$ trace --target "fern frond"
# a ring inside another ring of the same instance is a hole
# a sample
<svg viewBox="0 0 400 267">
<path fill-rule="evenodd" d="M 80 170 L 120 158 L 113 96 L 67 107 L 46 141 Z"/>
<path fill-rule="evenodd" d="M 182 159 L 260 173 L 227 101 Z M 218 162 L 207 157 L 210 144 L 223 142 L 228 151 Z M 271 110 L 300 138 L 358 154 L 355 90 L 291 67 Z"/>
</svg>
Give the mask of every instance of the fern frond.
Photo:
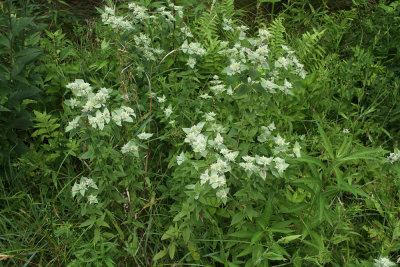
<svg viewBox="0 0 400 267">
<path fill-rule="evenodd" d="M 307 32 L 303 34 L 301 39 L 297 39 L 296 44 L 296 49 L 297 53 L 296 53 L 300 60 L 304 63 L 307 70 L 312 71 L 321 68 L 323 60 L 321 60 L 325 55 L 325 51 L 323 47 L 319 43 L 322 38 L 324 34 L 325 30 L 319 31 L 313 29 L 313 33 Z"/>
<path fill-rule="evenodd" d="M 206 55 L 202 57 L 201 62 L 198 66 L 200 72 L 203 76 L 207 76 L 216 74 L 221 72 L 224 65 L 225 60 L 225 56 L 222 55 L 217 52 L 220 51 L 220 41 L 217 39 L 210 39 L 205 43 L 203 43 L 203 44 L 207 51 Z"/>
<path fill-rule="evenodd" d="M 220 19 L 217 12 L 216 8 L 213 8 L 210 12 L 206 12 L 202 13 L 195 23 L 196 26 L 194 30 L 196 34 L 207 39 L 210 39 L 218 35 L 218 30 L 219 30 L 218 26 L 220 23 Z"/>
<path fill-rule="evenodd" d="M 225 18 L 229 18 L 233 17 L 236 13 L 234 5 L 234 0 L 222 0 L 219 6 L 220 11 L 224 12 L 222 13 Z"/>
<path fill-rule="evenodd" d="M 234 0 L 224 0 L 215 2 L 211 7 L 209 11 L 202 13 L 195 23 L 196 27 L 195 26 L 194 32 L 198 35 L 205 38 L 209 40 L 214 38 L 218 36 L 220 30 L 219 26 L 224 18 L 231 18 L 237 14 L 234 4 Z"/>
<path fill-rule="evenodd" d="M 275 49 L 274 50 L 282 45 L 285 45 L 286 43 L 285 35 L 284 34 L 286 33 L 285 29 L 283 25 L 283 19 L 281 18 L 279 18 L 274 20 L 269 28 L 269 30 L 271 34 L 270 41 L 271 49 Z"/>
</svg>

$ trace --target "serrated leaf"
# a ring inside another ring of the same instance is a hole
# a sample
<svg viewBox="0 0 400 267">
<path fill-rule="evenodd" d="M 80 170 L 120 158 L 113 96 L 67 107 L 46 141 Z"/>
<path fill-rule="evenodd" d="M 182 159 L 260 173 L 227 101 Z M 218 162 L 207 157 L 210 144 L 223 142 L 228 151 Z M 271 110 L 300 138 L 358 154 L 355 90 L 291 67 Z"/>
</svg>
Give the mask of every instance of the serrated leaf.
<svg viewBox="0 0 400 267">
<path fill-rule="evenodd" d="M 93 154 L 91 150 L 89 150 L 84 153 L 80 155 L 81 159 L 90 159 L 90 158 Z"/>
<path fill-rule="evenodd" d="M 247 246 L 243 251 L 239 253 L 236 257 L 242 257 L 247 255 L 251 253 L 252 253 L 253 249 L 253 246 Z"/>
<path fill-rule="evenodd" d="M 91 217 L 81 224 L 80 227 L 93 226 L 96 221 L 96 217 L 92 216 L 94 217 Z"/>
<path fill-rule="evenodd" d="M 96 244 L 100 239 L 100 229 L 98 228 L 97 227 L 94 231 L 93 244 Z"/>
<path fill-rule="evenodd" d="M 247 94 L 249 93 L 251 89 L 248 84 L 242 84 L 236 91 L 236 95 L 238 96 L 242 96 Z"/>
<path fill-rule="evenodd" d="M 257 232 L 253 235 L 251 239 L 251 243 L 254 244 L 263 238 L 264 234 L 264 232 L 263 231 L 259 231 Z"/>
<path fill-rule="evenodd" d="M 231 225 L 234 225 L 242 221 L 245 216 L 245 214 L 238 212 L 240 213 L 236 213 L 233 217 L 231 223 Z"/>
</svg>

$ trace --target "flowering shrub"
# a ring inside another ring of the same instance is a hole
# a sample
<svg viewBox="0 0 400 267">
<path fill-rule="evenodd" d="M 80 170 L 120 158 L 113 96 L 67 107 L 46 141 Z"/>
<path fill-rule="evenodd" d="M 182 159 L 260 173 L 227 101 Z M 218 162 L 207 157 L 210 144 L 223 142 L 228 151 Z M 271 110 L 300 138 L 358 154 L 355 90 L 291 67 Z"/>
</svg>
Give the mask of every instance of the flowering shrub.
<svg viewBox="0 0 400 267">
<path fill-rule="evenodd" d="M 276 44 L 274 37 L 275 29 L 262 27 L 253 33 L 230 17 L 215 17 L 217 30 L 192 27 L 181 6 L 168 2 L 164 5 L 159 2 L 142 5 L 132 1 L 123 11 L 107 6 L 101 16 L 103 23 L 111 27 L 106 36 L 115 41 L 120 67 L 120 88 L 106 80 L 108 84 L 92 85 L 79 78 L 65 86 L 71 91 L 71 97 L 65 101 L 65 113 L 70 121 L 65 131 L 82 145 L 82 154 L 78 157 L 85 169 L 76 177 L 72 186 L 72 196 L 81 207 L 81 214 L 85 219 L 81 227 L 94 227 L 94 244 L 116 237 L 104 230 L 114 224 L 125 250 L 134 258 L 138 252 L 138 232 L 146 237 L 146 248 L 150 229 L 137 220 L 143 210 L 149 209 L 149 224 L 153 219 L 153 207 L 156 202 L 166 204 L 162 211 L 169 214 L 168 218 L 158 217 L 156 223 L 161 231 L 162 246 L 158 246 L 152 261 L 158 262 L 168 254 L 171 260 L 181 257 L 180 262 L 193 261 L 252 266 L 281 261 L 301 262 L 307 256 L 317 254 L 319 259 L 306 259 L 319 264 L 327 264 L 333 257 L 318 236 L 315 231 L 307 228 L 308 222 L 321 231 L 327 230 L 332 223 L 332 217 L 327 208 L 329 202 L 342 205 L 334 199 L 341 192 L 365 196 L 364 192 L 351 182 L 350 176 L 340 166 L 351 166 L 351 161 L 368 159 L 381 160 L 382 150 L 352 151 L 347 136 L 336 155 L 322 127 L 317 123 L 327 155 L 323 155 L 324 160 L 309 156 L 304 147 L 307 141 L 304 135 L 294 131 L 280 107 L 295 98 L 307 74 L 293 50 L 283 43 Z M 133 221 L 134 234 L 127 238 L 117 224 L 115 213 L 126 222 Z M 296 245 L 302 242 L 311 247 L 300 251 L 296 250 Z M 210 13 L 217 12 L 223 5 L 215 4 Z M 223 243 L 230 238 L 237 238 L 235 243 Z M 334 175 L 335 182 L 324 181 Z M 110 247 L 110 255 L 118 250 Z M 218 250 L 222 251 L 218 256 L 213 253 Z M 390 156 L 393 162 L 398 156 Z"/>
</svg>

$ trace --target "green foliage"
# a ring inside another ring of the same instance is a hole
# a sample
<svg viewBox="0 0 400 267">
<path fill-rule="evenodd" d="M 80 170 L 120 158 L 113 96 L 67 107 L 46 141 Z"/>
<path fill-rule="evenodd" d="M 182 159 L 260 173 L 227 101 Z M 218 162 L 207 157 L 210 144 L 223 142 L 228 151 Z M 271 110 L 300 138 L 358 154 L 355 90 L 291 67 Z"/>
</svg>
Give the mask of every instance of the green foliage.
<svg viewBox="0 0 400 267">
<path fill-rule="evenodd" d="M 241 1 L 173 1 L 183 7 L 162 1 L 141 0 L 131 3 L 122 1 L 118 7 L 108 0 L 108 7 L 99 9 L 101 18 L 65 29 L 49 27 L 36 37 L 34 44 L 44 52 L 35 67 L 27 63 L 17 76 L 29 77 L 25 81 L 42 88 L 43 93 L 33 109 L 32 125 L 29 129 L 29 152 L 14 160 L 8 159 L 0 174 L 0 260 L 7 265 L 124 266 L 196 265 L 201 266 L 373 266 L 389 258 L 393 263 L 399 258 L 400 150 L 390 148 L 398 139 L 397 111 L 398 73 L 397 27 L 399 2 L 373 4 L 369 1 L 290 1 L 247 1 L 248 14 L 234 7 Z M 58 10 L 55 4 L 42 16 L 53 25 L 72 24 L 65 16 L 51 18 Z M 7 63 L 36 59 L 36 54 L 29 50 Z M 0 58 L 9 60 L 9 50 L 5 49 Z M 250 28 L 240 24 L 248 19 Z M 24 100 L 23 105 L 33 105 L 32 101 Z M 6 96 L 0 106 L 11 101 Z M 32 73 L 41 75 L 31 79 Z"/>
<path fill-rule="evenodd" d="M 41 54 L 39 46 L 40 34 L 39 30 L 41 26 L 35 23 L 34 17 L 30 17 L 26 12 L 26 5 L 21 7 L 15 6 L 15 1 L 8 1 L 2 5 L 0 23 L 2 27 L 0 35 L 0 85 L 2 89 L 0 95 L 0 111 L 1 115 L 0 120 L 2 130 L 0 134 L 0 141 L 1 145 L 0 158 L 1 162 L 6 157 L 15 152 L 19 154 L 26 152 L 27 148 L 23 141 L 26 136 L 25 131 L 32 125 L 29 107 L 32 102 L 38 95 L 41 90 L 37 87 L 38 81 L 38 76 L 33 64 Z"/>
<path fill-rule="evenodd" d="M 321 46 L 320 42 L 324 34 L 325 30 L 319 31 L 313 29 L 314 33 L 307 32 L 303 34 L 301 39 L 297 39 L 296 49 L 299 51 L 298 55 L 301 61 L 304 62 L 307 67 L 307 70 L 314 71 L 322 68 L 322 64 L 325 53 L 325 49 Z"/>
<path fill-rule="evenodd" d="M 272 22 L 270 27 L 271 37 L 272 42 L 271 43 L 273 49 L 276 49 L 282 45 L 286 44 L 285 34 L 286 32 L 285 28 L 283 25 L 283 20 L 281 19 L 277 19 Z"/>
</svg>

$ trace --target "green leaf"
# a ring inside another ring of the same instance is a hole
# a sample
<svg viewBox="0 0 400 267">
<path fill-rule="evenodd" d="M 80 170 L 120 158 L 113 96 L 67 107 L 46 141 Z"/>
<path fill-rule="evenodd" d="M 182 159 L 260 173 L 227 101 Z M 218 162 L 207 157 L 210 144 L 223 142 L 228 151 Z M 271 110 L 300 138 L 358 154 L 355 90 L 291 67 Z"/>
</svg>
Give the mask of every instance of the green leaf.
<svg viewBox="0 0 400 267">
<path fill-rule="evenodd" d="M 165 232 L 161 238 L 161 240 L 165 240 L 171 238 L 173 238 L 177 236 L 177 229 L 175 227 L 171 225 L 167 231 Z"/>
<path fill-rule="evenodd" d="M 248 84 L 243 84 L 237 89 L 236 94 L 237 96 L 241 96 L 245 95 L 249 93 L 251 89 Z"/>
<path fill-rule="evenodd" d="M 1 34 L 0 37 L 0 45 L 5 46 L 8 50 L 10 47 L 10 42 L 9 40 L 5 35 Z"/>
<path fill-rule="evenodd" d="M 160 251 L 153 257 L 153 261 L 157 261 L 162 258 L 167 254 L 167 251 L 164 247 L 164 249 Z"/>
<path fill-rule="evenodd" d="M 324 163 L 320 160 L 317 158 L 306 155 L 302 155 L 300 158 L 296 158 L 295 160 L 301 162 L 309 163 L 317 166 L 323 169 L 323 171 L 326 167 Z"/>
<path fill-rule="evenodd" d="M 364 197 L 366 198 L 370 198 L 370 196 L 362 190 L 356 186 L 355 185 L 351 185 L 346 183 L 343 183 L 340 185 L 335 186 L 340 190 L 350 192 L 355 195 L 359 195 Z"/>
<path fill-rule="evenodd" d="M 94 216 L 91 217 L 81 224 L 80 227 L 93 226 L 96 221 L 96 217 Z"/>
<path fill-rule="evenodd" d="M 300 235 L 290 235 L 279 239 L 278 242 L 279 243 L 285 243 L 285 244 L 290 242 L 302 236 Z"/>
<path fill-rule="evenodd" d="M 100 239 L 100 229 L 98 228 L 97 227 L 94 231 L 93 244 L 96 244 Z"/>
<path fill-rule="evenodd" d="M 185 243 L 188 243 L 189 240 L 191 235 L 191 229 L 189 228 L 185 228 L 182 232 L 182 236 Z"/>
<path fill-rule="evenodd" d="M 9 101 L 9 105 L 11 106 L 15 106 L 22 101 L 21 100 L 27 99 L 31 99 L 36 96 L 37 96 L 40 91 L 38 88 L 33 86 L 27 85 L 26 87 L 19 89 L 10 94 Z"/>
<path fill-rule="evenodd" d="M 84 153 L 80 155 L 81 159 L 90 159 L 92 157 L 93 153 L 91 150 L 89 150 Z"/>
<path fill-rule="evenodd" d="M 103 226 L 102 227 L 110 228 L 109 224 L 106 222 L 105 222 L 103 218 L 99 218 L 96 222 L 97 226 L 99 227 Z"/>
<path fill-rule="evenodd" d="M 321 136 L 323 140 L 324 146 L 328 153 L 332 161 L 335 157 L 333 151 L 332 145 L 325 132 L 319 123 L 317 122 L 318 129 Z"/>
<path fill-rule="evenodd" d="M 171 261 L 174 257 L 174 255 L 176 250 L 176 246 L 174 242 L 173 242 L 168 246 L 168 250 Z"/>
<path fill-rule="evenodd" d="M 237 258 L 245 256 L 251 253 L 252 253 L 253 249 L 253 246 L 247 246 L 243 251 L 239 253 L 236 257 L 239 257 Z"/>
<path fill-rule="evenodd" d="M 0 105 L 0 112 L 10 112 L 11 110 L 7 108 L 2 105 Z"/>
<path fill-rule="evenodd" d="M 336 160 L 334 165 L 337 166 L 338 166 L 346 162 L 352 161 L 355 160 L 378 160 L 377 154 L 383 154 L 385 151 L 381 149 L 362 149 L 364 150 L 357 151 L 350 154 L 340 159 Z"/>
<path fill-rule="evenodd" d="M 264 232 L 263 231 L 259 231 L 257 232 L 253 235 L 251 239 L 251 243 L 254 244 L 256 243 L 263 238 L 264 234 Z"/>
<path fill-rule="evenodd" d="M 8 126 L 9 129 L 20 129 L 25 130 L 32 126 L 34 124 L 28 118 L 20 117 L 13 120 L 12 120 Z"/>
<path fill-rule="evenodd" d="M 17 59 L 13 66 L 11 74 L 14 79 L 25 67 L 25 66 L 33 61 L 41 55 L 41 51 L 39 49 L 35 48 L 27 48 L 16 54 Z"/>
<path fill-rule="evenodd" d="M 245 216 L 246 215 L 240 212 L 238 213 L 237 213 L 233 216 L 232 220 L 231 225 L 234 225 L 242 221 L 243 221 L 243 219 Z"/>
<path fill-rule="evenodd" d="M 32 25 L 33 23 L 33 18 L 29 17 L 20 17 L 22 18 L 17 18 L 17 19 L 13 21 L 12 26 L 12 31 L 13 37 L 14 37 L 20 33 L 20 32 L 28 27 L 28 25 Z"/>
<path fill-rule="evenodd" d="M 106 214 L 110 217 L 111 221 L 118 233 L 122 241 L 123 239 L 124 241 L 124 234 L 120 227 L 119 227 L 115 218 L 113 214 L 107 209 L 105 209 Z"/>
<path fill-rule="evenodd" d="M 284 255 L 280 255 L 274 252 L 268 252 L 267 254 L 266 252 L 265 258 L 272 260 L 284 260 L 286 259 L 282 256 Z"/>
<path fill-rule="evenodd" d="M 269 229 L 269 231 L 273 232 L 282 233 L 288 233 L 293 232 L 293 230 L 288 228 L 289 224 L 290 226 L 291 221 L 282 221 L 284 222 L 279 222 L 272 225 Z"/>
</svg>

